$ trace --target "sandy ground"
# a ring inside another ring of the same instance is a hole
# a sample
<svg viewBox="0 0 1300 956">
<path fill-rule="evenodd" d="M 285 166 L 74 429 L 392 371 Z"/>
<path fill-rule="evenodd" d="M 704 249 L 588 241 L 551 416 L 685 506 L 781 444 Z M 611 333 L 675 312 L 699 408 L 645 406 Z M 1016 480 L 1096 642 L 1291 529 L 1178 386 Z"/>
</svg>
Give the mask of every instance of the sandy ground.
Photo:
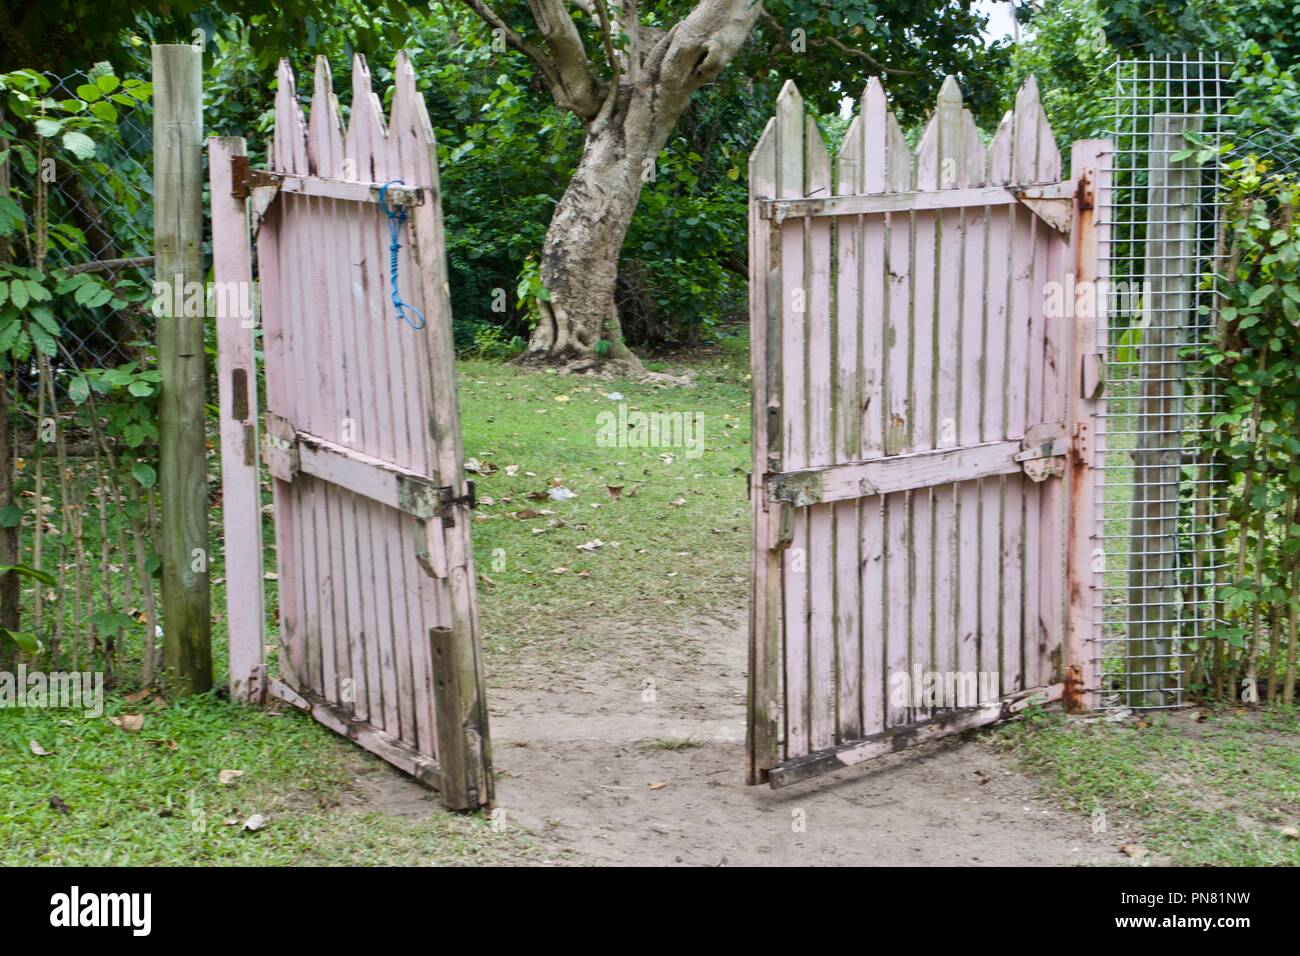
<svg viewBox="0 0 1300 956">
<path fill-rule="evenodd" d="M 733 866 L 738 865 L 1088 865 L 1121 863 L 1122 834 L 1094 835 L 1085 816 L 1063 812 L 1035 794 L 1035 784 L 979 736 L 948 739 L 779 791 L 744 785 L 745 621 L 740 611 L 665 643 L 634 633 L 620 648 L 617 661 L 575 661 L 489 678 L 494 763 L 500 775 L 496 797 L 507 827 L 523 827 L 549 862 L 568 864 Z M 365 802 L 391 812 L 430 813 L 429 792 L 394 773 Z M 671 750 L 669 745 L 688 740 L 695 745 Z"/>
</svg>

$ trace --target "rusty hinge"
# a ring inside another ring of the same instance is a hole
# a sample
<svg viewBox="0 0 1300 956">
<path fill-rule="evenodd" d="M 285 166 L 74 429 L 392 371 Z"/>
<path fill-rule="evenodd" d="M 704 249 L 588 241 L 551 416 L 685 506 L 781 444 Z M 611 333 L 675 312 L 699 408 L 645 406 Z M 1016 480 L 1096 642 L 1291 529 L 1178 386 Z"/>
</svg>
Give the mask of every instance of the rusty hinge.
<svg viewBox="0 0 1300 956">
<path fill-rule="evenodd" d="M 454 526 L 454 516 L 451 509 L 456 505 L 463 504 L 472 510 L 477 507 L 476 487 L 474 481 L 468 479 L 465 483 L 467 493 L 457 497 L 452 486 L 442 486 L 437 489 L 439 504 L 439 511 L 445 527 Z"/>
<path fill-rule="evenodd" d="M 231 196 L 246 199 L 252 194 L 252 190 L 260 187 L 273 186 L 279 187 L 279 179 L 269 172 L 252 166 L 247 156 L 233 156 L 231 160 L 231 171 L 232 183 Z"/>
<path fill-rule="evenodd" d="M 1065 458 L 1068 448 L 1065 422 L 1050 422 L 1031 426 L 1027 431 L 1022 443 L 1023 450 L 1014 456 L 1014 460 L 1020 463 L 1025 474 L 1034 482 L 1041 482 L 1050 477 L 1058 477 L 1064 474 Z"/>
<path fill-rule="evenodd" d="M 1077 209 L 1082 210 L 1092 210 L 1095 205 L 1095 199 L 1094 170 L 1086 169 L 1077 181 L 1076 196 Z"/>
</svg>

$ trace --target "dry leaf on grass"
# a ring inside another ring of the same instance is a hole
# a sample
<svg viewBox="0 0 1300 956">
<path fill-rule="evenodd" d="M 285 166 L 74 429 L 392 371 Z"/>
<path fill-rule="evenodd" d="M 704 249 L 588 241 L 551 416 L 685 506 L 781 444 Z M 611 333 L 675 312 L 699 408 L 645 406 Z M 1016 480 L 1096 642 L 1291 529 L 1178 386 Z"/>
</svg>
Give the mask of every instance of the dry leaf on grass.
<svg viewBox="0 0 1300 956">
<path fill-rule="evenodd" d="M 138 732 L 142 729 L 144 721 L 143 715 L 135 714 L 124 714 L 119 717 L 109 717 L 110 722 L 126 733 L 134 733 Z"/>
<path fill-rule="evenodd" d="M 218 781 L 221 785 L 226 786 L 232 785 L 242 776 L 244 772 L 240 770 L 228 769 L 219 770 Z"/>
<path fill-rule="evenodd" d="M 38 756 L 49 756 L 53 754 L 46 750 L 35 740 L 29 740 L 29 748 L 32 754 Z"/>
</svg>

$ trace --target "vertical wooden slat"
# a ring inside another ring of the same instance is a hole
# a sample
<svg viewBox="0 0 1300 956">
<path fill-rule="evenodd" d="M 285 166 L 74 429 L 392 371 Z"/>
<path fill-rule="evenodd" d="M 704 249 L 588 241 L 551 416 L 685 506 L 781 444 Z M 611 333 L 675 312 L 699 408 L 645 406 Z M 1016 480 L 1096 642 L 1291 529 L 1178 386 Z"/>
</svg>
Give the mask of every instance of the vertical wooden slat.
<svg viewBox="0 0 1300 956">
<path fill-rule="evenodd" d="M 861 365 L 862 295 L 861 248 L 864 217 L 841 217 L 836 224 L 836 290 L 834 334 L 834 462 L 843 464 L 860 458 L 863 395 Z M 836 704 L 836 742 L 860 738 L 862 725 L 863 636 L 861 629 L 862 602 L 860 560 L 861 531 L 858 500 L 833 504 Z M 862 115 L 852 120 L 837 158 L 836 193 L 843 195 L 863 192 L 863 148 Z"/>
<path fill-rule="evenodd" d="M 889 214 L 886 273 L 888 277 L 886 351 L 886 401 L 885 454 L 899 454 L 907 445 L 910 415 L 910 292 L 912 261 L 912 218 L 911 214 Z M 908 492 L 898 492 L 884 496 L 886 654 L 885 658 L 886 706 L 886 727 L 908 722 L 909 708 L 891 697 L 897 675 L 906 674 L 909 668 L 912 600 L 908 562 L 909 521 Z M 887 116 L 888 187 L 893 193 L 912 189 L 912 156 L 897 120 L 890 112 Z"/>
<path fill-rule="evenodd" d="M 809 616 L 809 739 L 812 750 L 822 750 L 835 744 L 836 695 L 835 576 L 836 561 L 832 505 L 816 505 L 807 509 L 808 541 L 806 560 Z M 806 223 L 807 327 L 807 362 L 808 466 L 823 467 L 833 462 L 834 407 L 832 401 L 834 355 L 831 321 L 831 223 L 826 217 L 817 217 Z M 831 193 L 830 157 L 815 121 L 807 116 L 805 139 L 806 196 L 825 196 Z"/>
<path fill-rule="evenodd" d="M 439 483 L 450 488 L 458 503 L 446 507 L 440 521 L 426 522 L 429 546 L 445 548 L 452 641 L 450 656 L 430 657 L 436 687 L 454 687 L 455 698 L 439 708 L 439 713 L 456 718 L 438 720 L 439 755 L 460 749 L 456 758 L 439 756 L 446 782 L 445 798 L 450 805 L 472 806 L 492 804 L 494 791 L 488 733 L 488 716 L 479 649 L 474 567 L 459 421 L 451 314 L 435 138 L 424 102 L 416 90 L 414 69 L 404 53 L 399 55 L 395 72 L 396 94 L 413 108 L 403 111 L 402 128 L 395 130 L 394 137 L 410 136 L 413 149 L 402 148 L 402 176 L 429 184 L 434 200 L 413 208 L 410 221 L 411 277 L 418 277 L 418 298 L 426 319 L 426 359 L 430 384 L 429 413 L 420 423 L 429 429 Z"/>
<path fill-rule="evenodd" d="M 984 383 L 981 434 L 984 441 L 1002 440 L 1007 434 L 1007 362 L 1009 330 L 1010 249 L 1014 209 L 992 211 L 989 216 L 987 265 L 985 286 Z M 1001 664 L 1003 617 L 1002 610 L 1007 594 L 1003 564 L 1004 504 L 1006 485 L 1020 479 L 981 479 L 980 560 L 980 621 L 979 656 L 981 672 L 1000 674 L 1001 691 L 1008 690 Z M 1009 111 L 1003 118 L 990 146 L 990 183 L 1006 185 L 1012 181 L 1011 157 L 1015 115 Z"/>
<path fill-rule="evenodd" d="M 209 170 L 211 193 L 213 275 L 217 288 L 229 291 L 216 297 L 216 326 L 218 350 L 218 385 L 222 470 L 224 544 L 231 699 L 250 703 L 259 702 L 265 693 L 263 574 L 260 490 L 257 459 L 258 440 L 257 431 L 258 401 L 252 318 L 230 308 L 233 303 L 252 304 L 252 264 L 246 200 L 232 196 L 232 159 L 247 155 L 243 137 L 209 139 Z"/>
<path fill-rule="evenodd" d="M 968 240 L 964 228 L 966 212 L 952 209 L 937 216 L 935 383 L 935 448 L 950 448 L 959 445 L 958 420 L 960 416 L 958 390 L 965 318 L 962 308 L 963 247 Z M 957 486 L 944 485 L 933 488 L 933 645 L 929 657 L 931 669 L 944 675 L 956 668 L 956 641 L 957 586 L 962 567 L 957 550 Z M 940 164 L 937 189 L 954 189 L 966 184 L 964 125 L 961 93 L 954 77 L 947 77 L 939 94 L 936 115 Z"/>
<path fill-rule="evenodd" d="M 936 445 L 938 322 L 939 305 L 937 259 L 939 252 L 940 213 L 925 211 L 914 214 L 914 243 L 912 263 L 910 433 L 907 451 L 932 450 Z M 910 522 L 909 546 L 911 623 L 909 668 L 914 686 L 923 682 L 925 672 L 932 670 L 935 611 L 935 496 L 938 489 L 926 487 L 912 491 L 909 496 Z M 941 187 L 942 167 L 940 152 L 941 114 L 937 110 L 925 128 L 917 148 L 914 181 L 917 191 L 936 191 Z M 951 95 L 956 83 L 945 82 L 941 98 Z M 923 711 L 913 711 L 912 720 L 921 718 Z"/>
<path fill-rule="evenodd" d="M 989 223 L 988 209 L 970 209 L 963 211 L 960 294 L 961 307 L 957 437 L 961 446 L 981 442 L 981 425 L 985 402 L 985 383 L 982 377 L 988 362 L 984 347 L 986 292 L 989 260 L 986 253 Z M 981 534 L 982 505 L 979 481 L 968 481 L 957 486 L 956 603 L 953 662 L 956 669 L 966 675 L 979 670 L 981 580 L 983 552 Z M 987 154 L 980 134 L 969 111 L 963 111 L 961 129 L 962 147 L 961 182 L 965 187 L 984 185 L 986 178 Z"/>
<path fill-rule="evenodd" d="M 857 291 L 861 316 L 862 419 L 860 456 L 863 460 L 880 457 L 885 452 L 885 348 L 886 300 L 891 284 L 886 272 L 887 233 L 885 216 L 870 216 L 861 223 L 861 270 Z M 862 734 L 879 733 L 885 726 L 886 681 L 886 654 L 883 497 L 871 496 L 860 501 L 861 583 Z M 890 130 L 884 89 L 878 78 L 872 78 L 863 93 L 860 110 L 862 190 L 869 194 L 887 190 L 887 140 Z"/>
<path fill-rule="evenodd" d="M 753 391 L 751 437 L 753 456 L 749 490 L 752 520 L 752 558 L 747 747 L 749 764 L 747 779 L 750 784 L 762 783 L 778 759 L 779 733 L 777 722 L 779 707 L 781 553 L 776 546 L 780 520 L 780 506 L 767 503 L 762 476 L 771 471 L 779 471 L 780 433 L 774 429 L 780 414 L 780 380 L 769 369 L 779 366 L 779 325 L 771 329 L 771 313 L 779 314 L 780 278 L 779 230 L 759 215 L 759 201 L 776 197 L 777 167 L 775 119 L 771 119 L 749 159 L 749 289 L 752 387 Z M 771 285 L 776 285 L 775 296 L 768 290 Z"/>
<path fill-rule="evenodd" d="M 781 331 L 782 415 L 782 468 L 788 470 L 807 467 L 806 405 L 804 401 L 806 364 L 807 292 L 804 220 L 786 221 L 781 228 Z M 791 545 L 785 551 L 782 570 L 785 695 L 785 750 L 787 758 L 810 752 L 808 672 L 807 565 L 808 546 L 807 509 L 794 509 Z M 779 198 L 803 198 L 806 120 L 802 98 L 793 82 L 786 82 L 778 98 L 776 117 L 778 172 L 777 191 Z"/>
</svg>

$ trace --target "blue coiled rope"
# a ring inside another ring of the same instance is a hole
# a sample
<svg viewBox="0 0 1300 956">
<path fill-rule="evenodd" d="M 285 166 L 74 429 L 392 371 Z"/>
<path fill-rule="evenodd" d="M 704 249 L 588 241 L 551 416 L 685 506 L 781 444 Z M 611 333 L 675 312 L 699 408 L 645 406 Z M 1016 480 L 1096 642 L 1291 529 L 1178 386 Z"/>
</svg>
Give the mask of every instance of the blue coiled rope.
<svg viewBox="0 0 1300 956">
<path fill-rule="evenodd" d="M 400 226 L 407 221 L 408 214 L 405 208 L 395 210 L 388 205 L 386 198 L 388 188 L 393 185 L 404 185 L 403 180 L 392 180 L 382 186 L 379 193 L 379 204 L 384 213 L 388 216 L 390 233 L 390 269 L 392 300 L 398 318 L 415 330 L 422 330 L 426 324 L 425 316 L 417 309 L 401 299 L 398 288 L 398 262 L 400 246 L 399 237 Z"/>
</svg>

